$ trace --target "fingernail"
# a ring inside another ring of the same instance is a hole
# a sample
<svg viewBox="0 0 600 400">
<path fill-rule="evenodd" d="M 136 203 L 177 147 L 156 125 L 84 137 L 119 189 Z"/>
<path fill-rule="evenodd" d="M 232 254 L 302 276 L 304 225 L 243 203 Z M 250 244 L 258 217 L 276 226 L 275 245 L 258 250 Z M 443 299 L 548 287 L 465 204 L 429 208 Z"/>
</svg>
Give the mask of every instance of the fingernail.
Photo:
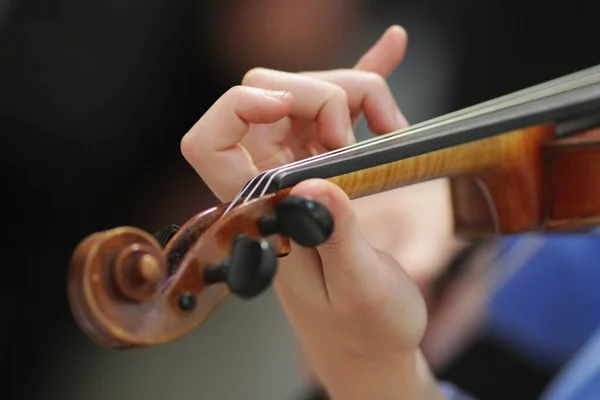
<svg viewBox="0 0 600 400">
<path fill-rule="evenodd" d="M 351 145 L 356 143 L 356 141 L 353 130 L 352 128 L 349 128 L 346 135 L 346 141 L 347 145 Z"/>
<path fill-rule="evenodd" d="M 279 100 L 280 100 L 289 92 L 283 91 L 281 91 L 269 90 L 255 87 L 247 86 L 242 87 L 249 93 L 256 95 L 272 98 Z"/>
<path fill-rule="evenodd" d="M 276 91 L 268 90 L 264 92 L 267 97 L 270 97 L 278 100 L 282 100 L 283 98 L 287 93 L 286 91 Z"/>
</svg>

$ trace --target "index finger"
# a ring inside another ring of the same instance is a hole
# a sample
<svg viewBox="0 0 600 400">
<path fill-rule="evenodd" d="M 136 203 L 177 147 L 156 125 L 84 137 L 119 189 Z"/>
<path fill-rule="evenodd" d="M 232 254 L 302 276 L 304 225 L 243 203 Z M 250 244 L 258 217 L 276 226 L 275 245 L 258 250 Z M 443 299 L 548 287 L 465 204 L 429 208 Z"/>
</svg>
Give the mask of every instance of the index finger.
<svg viewBox="0 0 600 400">
<path fill-rule="evenodd" d="M 289 114 L 293 107 L 294 102 L 292 94 L 288 92 L 273 91 L 243 86 L 237 86 L 226 92 L 199 120 L 181 140 L 181 151 L 185 158 L 215 194 L 222 201 L 231 200 L 248 180 L 254 177 L 258 171 L 249 153 L 239 142 L 247 134 L 250 124 L 262 124 L 273 123 L 283 118 Z"/>
</svg>

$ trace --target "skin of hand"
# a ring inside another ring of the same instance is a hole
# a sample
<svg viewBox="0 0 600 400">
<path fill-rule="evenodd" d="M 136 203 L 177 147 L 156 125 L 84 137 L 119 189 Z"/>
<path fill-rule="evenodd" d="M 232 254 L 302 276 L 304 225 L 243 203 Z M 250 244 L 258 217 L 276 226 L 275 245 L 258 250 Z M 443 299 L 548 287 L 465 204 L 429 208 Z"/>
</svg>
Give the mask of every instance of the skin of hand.
<svg viewBox="0 0 600 400">
<path fill-rule="evenodd" d="M 362 234 L 353 203 L 339 187 L 324 180 L 312 179 L 302 182 L 293 188 L 291 194 L 315 199 L 327 207 L 333 215 L 335 228 L 330 240 L 317 248 L 304 248 L 293 243 L 290 255 L 282 259 L 274 284 L 281 305 L 319 379 L 333 399 L 404 399 L 443 398 L 418 347 L 427 325 L 426 307 L 418 288 L 394 258 L 374 248 Z M 230 201 L 247 181 L 261 171 L 353 143 L 353 122 L 363 112 L 373 133 L 381 134 L 408 126 L 384 79 L 403 58 L 407 41 L 406 32 L 394 25 L 388 29 L 377 43 L 360 59 L 355 68 L 296 74 L 259 68 L 248 72 L 240 85 L 226 92 L 206 113 L 182 139 L 181 148 L 183 155 L 221 201 Z"/>
<path fill-rule="evenodd" d="M 437 179 L 357 199 L 354 203 L 360 226 L 368 242 L 377 249 L 394 257 L 405 269 L 427 300 L 433 282 L 445 269 L 452 256 L 465 246 L 466 242 L 455 236 L 453 214 L 451 205 L 449 181 L 445 179 Z"/>
</svg>

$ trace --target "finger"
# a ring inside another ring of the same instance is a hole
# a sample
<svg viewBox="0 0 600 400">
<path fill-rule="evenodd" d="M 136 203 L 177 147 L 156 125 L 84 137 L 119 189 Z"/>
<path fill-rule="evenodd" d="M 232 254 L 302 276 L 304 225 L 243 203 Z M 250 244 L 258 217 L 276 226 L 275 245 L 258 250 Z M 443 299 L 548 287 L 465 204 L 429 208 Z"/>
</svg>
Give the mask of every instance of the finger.
<svg viewBox="0 0 600 400">
<path fill-rule="evenodd" d="M 408 126 L 408 122 L 400 110 L 387 83 L 383 77 L 378 73 L 347 69 L 340 70 L 312 72 L 301 73 L 312 78 L 323 80 L 334 84 L 345 90 L 348 100 L 348 106 L 352 116 L 358 116 L 363 111 L 371 131 L 376 134 L 388 133 Z"/>
<path fill-rule="evenodd" d="M 304 159 L 327 151 L 328 150 L 316 151 L 322 148 L 318 140 L 316 133 L 316 128 L 314 122 L 308 122 L 286 117 L 273 124 L 254 124 L 250 129 L 249 134 L 242 139 L 241 143 L 248 151 L 251 155 L 257 168 L 262 171 L 282 166 L 295 161 Z"/>
<path fill-rule="evenodd" d="M 401 27 L 397 25 L 393 25 L 387 29 L 379 40 L 362 56 L 354 67 L 355 70 L 369 71 L 378 75 L 385 79 L 391 74 L 403 59 L 406 51 L 408 39 L 406 31 Z M 369 127 L 374 133 L 379 134 L 406 127 L 408 123 L 402 112 L 399 112 L 394 116 L 398 123 L 397 126 L 386 132 L 382 132 L 374 128 L 379 126 L 369 121 Z M 356 124 L 361 112 L 356 112 L 352 114 L 352 122 Z M 363 103 L 363 110 L 368 105 Z"/>
<path fill-rule="evenodd" d="M 379 134 L 387 133 L 408 126 L 408 122 L 400 110 L 385 80 L 403 59 L 407 45 L 407 33 L 402 27 L 395 25 L 386 30 L 382 36 L 360 59 L 354 67 L 354 71 L 348 70 L 305 72 L 305 75 L 330 82 L 344 88 L 348 95 L 352 120 L 354 124 L 363 111 L 370 128 L 374 133 Z"/>
<path fill-rule="evenodd" d="M 393 25 L 386 30 L 382 36 L 359 60 L 353 69 L 368 71 L 376 73 L 386 78 L 397 66 L 402 60 L 405 54 L 408 41 L 407 33 L 403 28 L 397 25 Z"/>
<path fill-rule="evenodd" d="M 346 92 L 340 87 L 325 81 L 312 78 L 308 76 L 256 67 L 244 76 L 242 84 L 272 90 L 284 90 L 294 94 L 294 107 L 290 113 L 291 117 L 306 121 L 316 122 L 318 138 L 321 144 L 330 151 L 354 143 L 354 139 L 349 112 Z"/>
<path fill-rule="evenodd" d="M 402 272 L 398 264 L 390 257 L 384 257 L 367 243 L 360 230 L 350 199 L 339 187 L 325 180 L 315 179 L 301 182 L 291 191 L 292 195 L 311 197 L 327 207 L 332 214 L 334 221 L 334 232 L 326 243 L 317 248 L 322 264 L 324 281 L 328 296 L 332 305 L 349 312 L 356 312 L 356 309 L 370 309 L 375 308 L 387 301 L 386 294 L 391 290 L 397 290 L 398 285 L 397 278 Z M 408 277 L 404 275 L 404 281 L 409 282 Z"/>
<path fill-rule="evenodd" d="M 272 91 L 256 88 L 237 86 L 228 91 L 216 101 L 213 105 L 182 139 L 181 144 L 181 151 L 186 159 L 211 189 L 222 201 L 231 200 L 243 185 L 258 173 L 250 155 L 239 143 L 247 132 L 251 123 L 260 124 L 273 123 L 283 118 L 289 114 L 293 107 L 294 100 L 292 94 L 281 91 Z M 224 170 L 228 174 L 227 179 L 223 179 Z"/>
</svg>

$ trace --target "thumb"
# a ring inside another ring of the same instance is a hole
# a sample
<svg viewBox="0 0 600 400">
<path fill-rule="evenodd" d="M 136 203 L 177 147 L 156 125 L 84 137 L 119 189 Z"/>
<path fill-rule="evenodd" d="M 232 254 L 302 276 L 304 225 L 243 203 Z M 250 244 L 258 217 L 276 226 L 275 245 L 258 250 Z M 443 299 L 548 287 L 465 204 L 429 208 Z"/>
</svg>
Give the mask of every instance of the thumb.
<svg viewBox="0 0 600 400">
<path fill-rule="evenodd" d="M 390 283 L 390 277 L 398 273 L 392 271 L 391 258 L 383 256 L 377 251 L 371 247 L 362 234 L 351 201 L 344 191 L 336 185 L 325 180 L 317 179 L 312 179 L 301 182 L 291 191 L 291 195 L 309 197 L 325 206 L 333 216 L 334 224 L 334 230 L 328 241 L 317 248 L 322 264 L 325 286 L 331 303 L 353 308 L 360 302 L 361 306 L 368 306 L 376 296 L 386 293 Z"/>
</svg>

